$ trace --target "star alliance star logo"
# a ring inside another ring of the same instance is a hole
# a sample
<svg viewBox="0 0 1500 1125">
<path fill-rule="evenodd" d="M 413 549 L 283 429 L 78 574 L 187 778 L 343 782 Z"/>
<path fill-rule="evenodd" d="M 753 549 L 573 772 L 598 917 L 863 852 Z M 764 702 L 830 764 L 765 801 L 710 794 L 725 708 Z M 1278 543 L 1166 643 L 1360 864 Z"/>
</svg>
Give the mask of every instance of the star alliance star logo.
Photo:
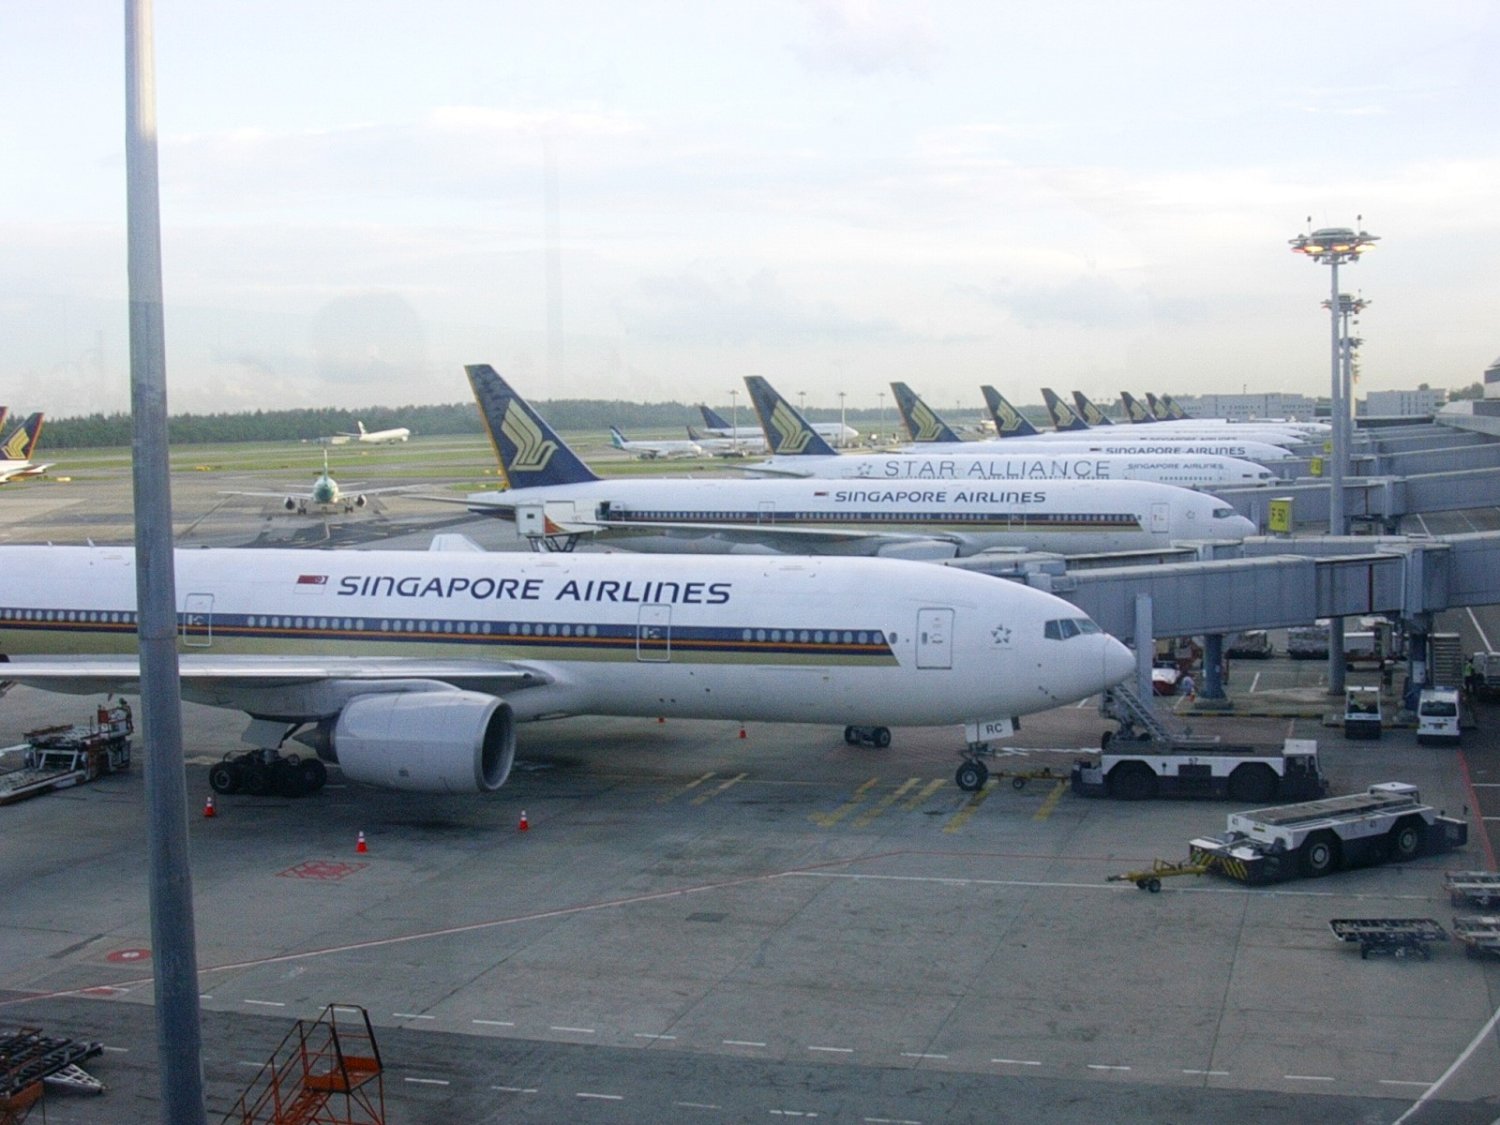
<svg viewBox="0 0 1500 1125">
<path fill-rule="evenodd" d="M 1009 626 L 1001 625 L 997 625 L 991 629 L 992 644 L 996 647 L 1007 647 L 1011 643 L 1012 631 Z"/>
</svg>

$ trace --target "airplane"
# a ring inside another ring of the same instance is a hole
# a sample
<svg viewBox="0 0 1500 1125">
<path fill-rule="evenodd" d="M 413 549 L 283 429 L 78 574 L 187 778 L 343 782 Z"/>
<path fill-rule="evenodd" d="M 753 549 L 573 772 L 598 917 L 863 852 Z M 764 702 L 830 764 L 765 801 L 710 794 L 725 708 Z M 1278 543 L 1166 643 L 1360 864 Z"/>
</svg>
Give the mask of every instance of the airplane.
<svg viewBox="0 0 1500 1125">
<path fill-rule="evenodd" d="M 707 431 L 714 436 L 732 438 L 743 441 L 752 438 L 764 441 L 763 432 L 755 427 L 734 427 L 719 414 L 707 405 L 699 404 L 699 409 L 703 417 Z M 841 423 L 828 422 L 824 423 L 813 423 L 813 429 L 826 441 L 837 447 L 857 442 L 860 436 L 858 431 Z"/>
<path fill-rule="evenodd" d="M 1237 422 L 1221 419 L 1198 419 L 1164 420 L 1126 391 L 1121 391 L 1120 396 L 1127 417 L 1134 424 L 1149 425 L 1154 434 L 1192 436 L 1217 436 L 1222 434 L 1241 435 L 1277 444 L 1292 445 L 1316 441 L 1319 434 L 1306 428 L 1317 424 L 1286 424 L 1254 421 Z"/>
<path fill-rule="evenodd" d="M 39 463 L 29 460 L 39 446 L 45 416 L 39 412 L 31 415 L 7 436 L 0 445 L 0 483 L 35 477 L 43 474 L 52 467 L 52 463 Z"/>
<path fill-rule="evenodd" d="M 1285 447 L 1232 434 L 1202 439 L 1173 434 L 1156 437 L 1154 431 L 1136 431 L 1120 425 L 1103 432 L 1083 428 L 1076 431 L 1038 431 L 991 386 L 982 389 L 1002 435 L 999 439 L 964 442 L 956 440 L 908 445 L 899 451 L 905 453 L 979 455 L 989 452 L 1016 453 L 1028 450 L 1115 455 L 1185 455 L 1226 457 L 1249 461 L 1263 466 L 1294 457 Z M 1044 389 L 1050 410 L 1055 402 L 1057 410 L 1073 413 L 1056 395 Z M 936 413 L 923 403 L 923 409 L 936 418 Z"/>
<path fill-rule="evenodd" d="M 1093 428 L 1111 426 L 1115 423 L 1098 407 L 1094 404 L 1080 391 L 1074 390 L 1072 394 L 1078 413 L 1088 427 Z"/>
<path fill-rule="evenodd" d="M 889 746 L 891 725 L 968 724 L 976 742 L 1013 731 L 1017 717 L 1087 699 L 1134 674 L 1135 657 L 1076 607 L 1045 591 L 952 568 L 881 559 L 633 557 L 617 555 L 202 548 L 175 552 L 182 698 L 247 714 L 246 751 L 215 764 L 208 779 L 215 792 L 299 796 L 320 790 L 334 761 L 350 781 L 399 790 L 453 794 L 497 791 L 514 765 L 517 724 L 573 714 L 843 724 L 846 742 Z M 6 680 L 49 691 L 89 694 L 140 690 L 134 552 L 126 547 L 0 546 L 0 568 L 8 577 L 0 602 L 0 653 Z M 288 738 L 315 751 L 316 758 L 284 754 Z"/>
<path fill-rule="evenodd" d="M 618 428 L 610 426 L 611 442 L 613 447 L 630 453 L 640 459 L 650 460 L 654 459 L 697 458 L 703 456 L 704 450 L 699 444 L 691 440 L 641 441 L 633 441 L 626 438 Z"/>
<path fill-rule="evenodd" d="M 1146 392 L 1151 411 L 1161 423 L 1176 422 L 1193 423 L 1203 426 L 1267 426 L 1308 435 L 1315 440 L 1330 432 L 1331 424 L 1311 421 L 1301 421 L 1291 418 L 1254 418 L 1242 421 L 1225 418 L 1205 418 L 1190 416 L 1168 393 L 1156 396 Z"/>
<path fill-rule="evenodd" d="M 626 549 L 651 552 L 840 554 L 932 559 L 967 556 L 996 546 L 1073 554 L 1147 549 L 1182 540 L 1239 540 L 1255 531 L 1253 523 L 1213 496 L 1152 482 L 1055 480 L 1021 486 L 925 483 L 919 486 L 840 485 L 819 480 L 600 480 L 488 364 L 465 368 L 498 456 L 507 491 L 469 494 L 470 511 L 516 522 L 519 533 L 538 549 L 570 551 L 585 537 Z M 762 417 L 773 450 L 790 451 L 784 441 L 832 456 L 832 449 L 787 407 L 788 416 Z M 765 380 L 747 379 L 753 395 Z"/>
<path fill-rule="evenodd" d="M 411 486 L 396 486 L 363 490 L 353 493 L 346 492 L 332 476 L 326 449 L 323 454 L 323 471 L 314 481 L 309 492 L 289 493 L 255 491 L 224 491 L 221 495 L 281 499 L 284 508 L 299 515 L 307 515 L 311 509 L 325 516 L 341 509 L 346 515 L 365 507 L 370 496 L 409 491 Z"/>
<path fill-rule="evenodd" d="M 1287 447 L 1307 440 L 1302 436 L 1275 435 L 1249 428 L 1233 431 L 1221 430 L 1205 433 L 1160 429 L 1156 427 L 1115 426 L 1091 430 L 1076 412 L 1049 388 L 1042 388 L 1044 400 L 1054 423 L 1054 431 L 1042 433 L 1031 439 L 1009 439 L 1047 442 L 1088 443 L 1099 452 L 1175 451 L 1239 457 L 1265 464 L 1295 456 Z"/>
<path fill-rule="evenodd" d="M 796 448 L 802 452 L 781 454 L 744 466 L 744 471 L 761 476 L 812 477 L 821 479 L 1005 481 L 1026 480 L 1142 480 L 1193 488 L 1268 484 L 1275 476 L 1263 466 L 1247 460 L 1218 456 L 1172 453 L 1098 454 L 1065 446 L 1016 448 L 1010 441 L 958 442 L 950 427 L 903 383 L 891 383 L 904 418 L 911 411 L 910 428 L 924 427 L 939 435 L 940 445 L 913 444 L 910 452 L 891 455 L 835 453 L 812 434 L 798 435 L 796 425 L 806 425 L 799 412 L 763 380 L 746 378 L 754 406 L 780 449 Z M 924 450 L 937 448 L 946 451 L 927 455 Z"/>
<path fill-rule="evenodd" d="M 716 457 L 727 458 L 737 458 L 766 453 L 767 447 L 764 434 L 757 430 L 753 437 L 736 438 L 732 437 L 707 437 L 698 433 L 693 427 L 689 426 L 685 428 L 689 440 L 697 444 L 700 448 Z"/>
<path fill-rule="evenodd" d="M 345 432 L 335 435 L 339 438 L 365 444 L 382 444 L 408 441 L 411 433 L 408 427 L 397 427 L 375 431 L 367 431 L 362 421 L 356 421 L 357 432 Z"/>
</svg>

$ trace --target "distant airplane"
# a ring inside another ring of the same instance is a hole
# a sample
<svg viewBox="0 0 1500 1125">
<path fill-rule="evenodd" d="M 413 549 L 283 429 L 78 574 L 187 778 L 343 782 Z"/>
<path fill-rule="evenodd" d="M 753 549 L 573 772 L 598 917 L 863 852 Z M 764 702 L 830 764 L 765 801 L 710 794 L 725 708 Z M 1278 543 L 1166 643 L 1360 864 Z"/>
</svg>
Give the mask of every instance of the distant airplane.
<svg viewBox="0 0 1500 1125">
<path fill-rule="evenodd" d="M 33 413 L 0 443 L 0 483 L 39 476 L 52 467 L 52 463 L 39 463 L 29 460 L 39 446 L 44 420 L 43 413 Z"/>
<path fill-rule="evenodd" d="M 1156 415 L 1153 409 L 1137 400 L 1127 391 L 1120 391 L 1120 397 L 1128 418 L 1154 435 L 1200 437 L 1237 436 L 1287 446 L 1318 440 L 1317 423 L 1286 423 L 1259 421 L 1236 422 L 1225 419 L 1206 419 L 1188 418 L 1165 420 Z M 1155 400 L 1148 392 L 1148 399 Z"/>
<path fill-rule="evenodd" d="M 919 444 L 935 442 L 946 443 L 957 443 L 964 440 L 903 382 L 890 382 L 900 417 L 913 442 Z"/>
<path fill-rule="evenodd" d="M 223 495 L 281 499 L 284 509 L 299 515 L 318 514 L 326 515 L 341 511 L 347 515 L 367 506 L 369 496 L 409 491 L 411 486 L 397 486 L 346 492 L 332 476 L 326 449 L 323 454 L 323 471 L 314 481 L 309 491 L 292 493 L 251 491 L 225 491 Z"/>
<path fill-rule="evenodd" d="M 925 482 L 899 486 L 873 482 L 842 484 L 811 480 L 601 480 L 490 366 L 466 367 L 509 489 L 469 495 L 470 510 L 516 522 L 519 532 L 538 546 L 567 551 L 585 536 L 633 550 L 659 552 L 878 555 L 931 559 L 970 555 L 995 546 L 1073 554 L 1147 549 L 1189 539 L 1244 539 L 1255 526 L 1217 498 L 1178 487 L 1147 482 L 1058 480 L 1017 484 Z M 783 399 L 764 402 L 764 379 L 746 378 L 773 450 L 834 452 Z"/>
<path fill-rule="evenodd" d="M 302 795 L 323 787 L 327 762 L 337 762 L 347 780 L 397 790 L 449 794 L 492 792 L 505 784 L 515 758 L 518 723 L 572 715 L 661 717 L 844 725 L 845 742 L 889 746 L 892 727 L 966 723 L 973 743 L 1014 730 L 1015 718 L 1084 700 L 1124 680 L 1136 668 L 1133 654 L 1076 607 L 1042 590 L 952 568 L 887 560 L 831 558 L 752 559 L 586 554 L 546 557 L 506 553 L 204 548 L 175 552 L 182 697 L 250 716 L 242 741 L 256 749 L 215 764 L 208 777 L 214 791 Z M 0 627 L 5 679 L 45 690 L 88 694 L 139 690 L 135 560 L 129 547 L 0 546 L 0 572 L 7 575 Z M 317 752 L 316 758 L 282 754 L 292 738 Z"/>
<path fill-rule="evenodd" d="M 734 427 L 710 407 L 700 404 L 699 409 L 703 417 L 707 431 L 716 436 L 734 438 L 740 440 L 751 438 L 763 439 L 762 431 L 754 426 Z M 841 423 L 811 423 L 813 429 L 825 440 L 835 446 L 843 446 L 858 441 L 860 436 L 858 430 Z"/>
<path fill-rule="evenodd" d="M 398 427 L 374 431 L 367 431 L 362 422 L 357 420 L 357 432 L 351 433 L 340 433 L 339 437 L 365 444 L 380 444 L 404 442 L 409 439 L 411 431 L 406 427 Z"/>
<path fill-rule="evenodd" d="M 721 458 L 740 458 L 765 453 L 767 449 L 765 436 L 757 429 L 753 437 L 716 437 L 700 435 L 691 425 L 685 428 L 689 439 L 706 452 Z"/>
<path fill-rule="evenodd" d="M 610 426 L 611 442 L 614 448 L 630 453 L 640 459 L 656 459 L 697 458 L 703 456 L 704 450 L 697 442 L 690 440 L 660 440 L 644 441 L 627 439 L 618 428 Z"/>
</svg>

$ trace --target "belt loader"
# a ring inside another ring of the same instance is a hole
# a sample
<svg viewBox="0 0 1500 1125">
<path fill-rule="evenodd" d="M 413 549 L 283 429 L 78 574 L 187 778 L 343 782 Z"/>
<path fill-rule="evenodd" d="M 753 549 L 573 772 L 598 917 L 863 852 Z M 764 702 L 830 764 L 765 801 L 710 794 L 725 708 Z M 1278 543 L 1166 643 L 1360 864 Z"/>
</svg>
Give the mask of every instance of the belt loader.
<svg viewBox="0 0 1500 1125">
<path fill-rule="evenodd" d="M 1467 843 L 1467 821 L 1445 816 L 1422 802 L 1417 787 L 1396 781 L 1371 785 L 1366 792 L 1228 815 L 1225 835 L 1200 837 L 1189 842 L 1190 863 L 1209 865 L 1214 871 L 1254 886 L 1300 877 L 1320 877 L 1344 868 L 1400 860 L 1461 847 Z"/>
</svg>

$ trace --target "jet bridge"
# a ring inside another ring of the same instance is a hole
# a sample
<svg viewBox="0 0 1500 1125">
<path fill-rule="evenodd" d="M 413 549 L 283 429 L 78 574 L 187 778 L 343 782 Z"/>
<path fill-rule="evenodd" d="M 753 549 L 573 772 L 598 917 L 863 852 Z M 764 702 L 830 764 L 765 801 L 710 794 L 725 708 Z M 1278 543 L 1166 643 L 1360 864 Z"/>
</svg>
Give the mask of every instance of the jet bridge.
<svg viewBox="0 0 1500 1125">
<path fill-rule="evenodd" d="M 1347 477 L 1344 484 L 1345 514 L 1352 521 L 1377 524 L 1393 530 L 1403 517 L 1429 512 L 1464 510 L 1488 506 L 1500 490 L 1500 467 L 1483 467 L 1399 477 Z M 1216 489 L 1214 493 L 1262 528 L 1268 527 L 1271 501 L 1291 498 L 1295 525 L 1328 525 L 1331 483 L 1324 480 L 1304 478 L 1253 487 Z"/>
</svg>

